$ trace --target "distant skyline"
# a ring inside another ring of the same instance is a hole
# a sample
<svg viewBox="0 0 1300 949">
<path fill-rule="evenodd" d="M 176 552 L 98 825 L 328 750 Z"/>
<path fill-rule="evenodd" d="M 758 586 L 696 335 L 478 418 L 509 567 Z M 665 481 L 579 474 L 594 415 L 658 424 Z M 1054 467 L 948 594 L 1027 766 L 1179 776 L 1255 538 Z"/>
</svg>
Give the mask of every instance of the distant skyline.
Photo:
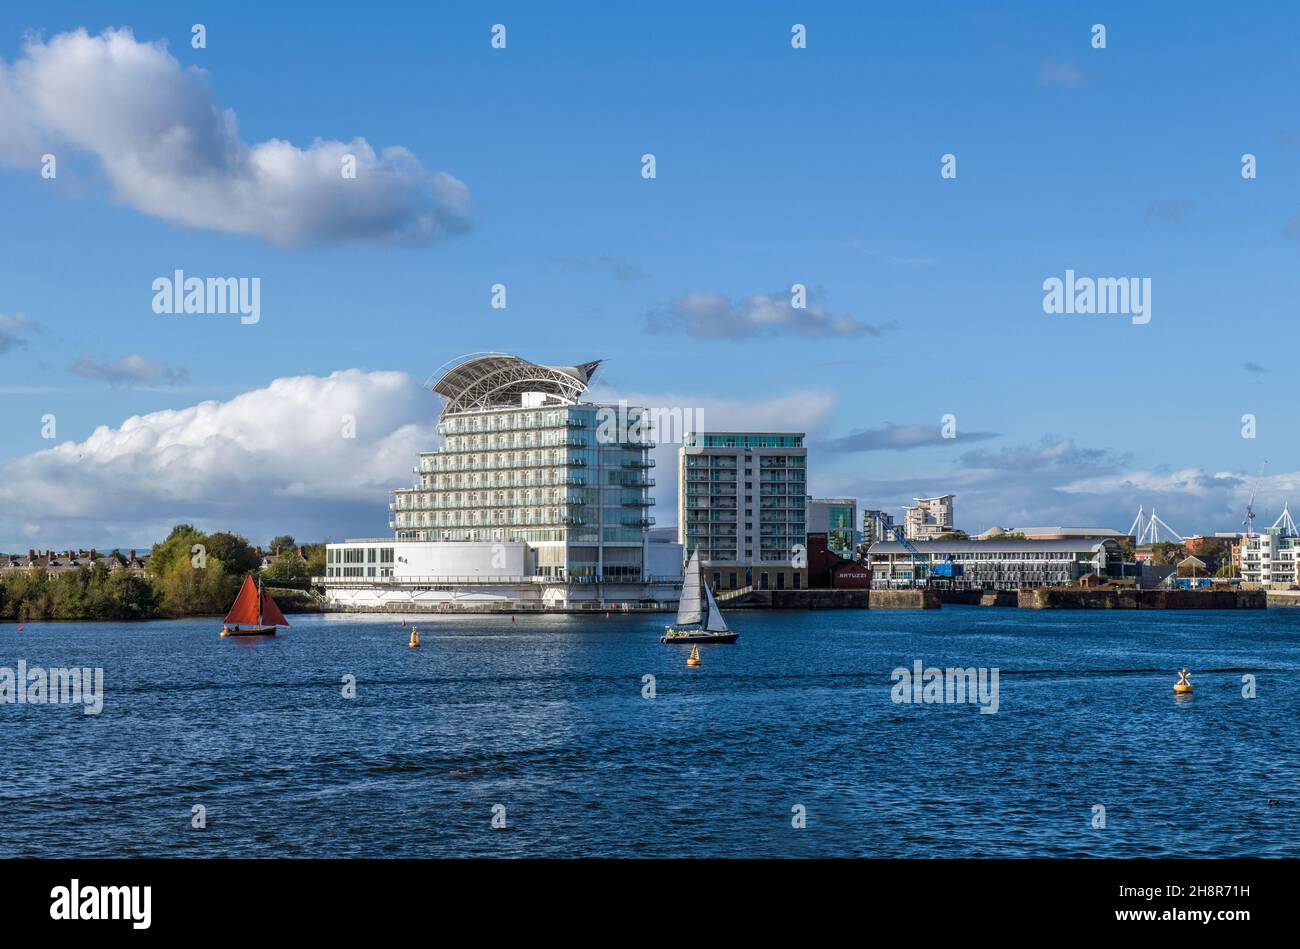
<svg viewBox="0 0 1300 949">
<path fill-rule="evenodd" d="M 1164 4 L 936 4 L 921 11 L 757 3 L 731 15 L 671 2 L 646 10 L 586 9 L 572 16 L 509 3 L 490 10 L 322 5 L 310 17 L 249 3 L 136 9 L 110 22 L 98 3 L 0 9 L 0 202 L 6 210 L 0 305 L 0 549 L 149 546 L 178 522 L 241 532 L 257 543 L 284 532 L 304 540 L 387 535 L 388 490 L 411 485 L 415 452 L 436 447 L 437 399 L 419 386 L 437 366 L 464 353 L 497 349 L 555 365 L 605 358 L 592 399 L 704 409 L 709 428 L 807 431 L 811 493 L 898 512 L 917 495 L 954 492 L 959 528 L 1025 524 L 1127 527 L 1140 504 L 1184 533 L 1236 530 L 1263 461 L 1255 526 L 1266 526 L 1300 490 L 1300 446 L 1288 437 L 1298 398 L 1289 382 L 1292 307 L 1300 277 L 1300 122 L 1293 110 L 1300 12 L 1279 4 L 1221 30 L 1222 11 Z M 260 318 L 154 313 L 152 282 L 180 270 L 191 276 L 260 279 Z M 1044 313 L 1044 281 L 1067 274 L 1151 280 L 1151 318 Z M 657 527 L 675 518 L 675 444 L 657 448 Z M 807 25 L 807 49 L 791 48 L 791 24 Z M 1093 23 L 1106 24 L 1107 48 L 1091 47 Z M 506 24 L 506 49 L 491 48 L 494 23 Z M 1258 177 L 1242 178 L 1242 155 L 1255 155 Z M 791 307 L 792 285 L 807 287 L 807 307 Z M 191 46 L 192 24 L 205 25 L 206 49 Z M 955 155 L 956 178 L 941 177 L 942 155 Z M 57 177 L 41 177 L 45 154 L 56 156 Z M 507 307 L 491 307 L 495 284 L 505 285 Z M 655 179 L 642 178 L 644 154 L 655 155 Z M 356 157 L 356 179 L 338 173 L 347 155 Z M 954 416 L 957 438 L 941 437 L 944 416 Z"/>
</svg>

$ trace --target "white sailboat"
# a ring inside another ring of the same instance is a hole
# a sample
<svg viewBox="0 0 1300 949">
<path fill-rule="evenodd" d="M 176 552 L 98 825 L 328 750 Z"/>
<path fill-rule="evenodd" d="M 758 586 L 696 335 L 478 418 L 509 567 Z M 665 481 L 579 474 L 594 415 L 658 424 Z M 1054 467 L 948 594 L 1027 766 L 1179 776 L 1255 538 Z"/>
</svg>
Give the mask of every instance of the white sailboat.
<svg viewBox="0 0 1300 949">
<path fill-rule="evenodd" d="M 676 622 L 667 628 L 660 642 L 665 643 L 735 643 L 739 634 L 729 629 L 718 607 L 712 591 L 705 580 L 697 549 L 693 552 L 685 573 Z"/>
</svg>

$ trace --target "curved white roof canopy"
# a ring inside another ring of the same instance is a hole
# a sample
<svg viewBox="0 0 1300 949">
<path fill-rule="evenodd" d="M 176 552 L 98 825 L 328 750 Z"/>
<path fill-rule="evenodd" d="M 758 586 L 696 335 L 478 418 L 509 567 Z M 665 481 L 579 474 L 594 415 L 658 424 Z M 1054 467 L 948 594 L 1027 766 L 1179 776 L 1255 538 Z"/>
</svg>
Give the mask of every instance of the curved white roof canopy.
<svg viewBox="0 0 1300 949">
<path fill-rule="evenodd" d="M 447 400 L 442 412 L 443 416 L 453 413 L 519 405 L 524 392 L 540 392 L 568 403 L 576 402 L 589 384 L 602 360 L 597 360 L 570 367 L 543 366 L 513 355 L 493 352 L 471 354 L 452 361 L 437 370 L 426 385 Z"/>
</svg>

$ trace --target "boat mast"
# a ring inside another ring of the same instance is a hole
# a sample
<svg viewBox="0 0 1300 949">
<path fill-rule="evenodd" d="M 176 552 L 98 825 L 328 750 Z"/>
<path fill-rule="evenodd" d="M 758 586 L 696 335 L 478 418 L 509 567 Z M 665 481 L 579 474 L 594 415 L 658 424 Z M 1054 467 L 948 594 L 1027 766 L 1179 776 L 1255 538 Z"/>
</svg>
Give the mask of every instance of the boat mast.
<svg viewBox="0 0 1300 949">
<path fill-rule="evenodd" d="M 262 580 L 259 576 L 258 585 L 258 626 L 263 626 L 263 601 Z"/>
</svg>

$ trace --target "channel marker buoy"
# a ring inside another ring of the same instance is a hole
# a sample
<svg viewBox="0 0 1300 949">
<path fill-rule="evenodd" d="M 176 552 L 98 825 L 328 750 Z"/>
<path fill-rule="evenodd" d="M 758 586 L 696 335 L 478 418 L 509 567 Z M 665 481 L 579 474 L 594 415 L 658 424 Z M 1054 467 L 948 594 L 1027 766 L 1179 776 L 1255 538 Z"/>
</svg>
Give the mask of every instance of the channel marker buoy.
<svg viewBox="0 0 1300 949">
<path fill-rule="evenodd" d="M 408 644 L 409 648 L 418 648 L 420 645 L 420 641 L 418 633 L 418 627 L 412 626 L 411 635 Z"/>
<path fill-rule="evenodd" d="M 698 645 L 694 645 L 686 663 L 687 667 L 697 667 L 701 666 L 701 661 L 699 653 Z"/>
<path fill-rule="evenodd" d="M 1193 686 L 1190 680 L 1190 672 L 1184 667 L 1179 673 L 1179 680 L 1173 686 L 1174 693 L 1180 695 L 1186 695 L 1193 693 Z"/>
</svg>

